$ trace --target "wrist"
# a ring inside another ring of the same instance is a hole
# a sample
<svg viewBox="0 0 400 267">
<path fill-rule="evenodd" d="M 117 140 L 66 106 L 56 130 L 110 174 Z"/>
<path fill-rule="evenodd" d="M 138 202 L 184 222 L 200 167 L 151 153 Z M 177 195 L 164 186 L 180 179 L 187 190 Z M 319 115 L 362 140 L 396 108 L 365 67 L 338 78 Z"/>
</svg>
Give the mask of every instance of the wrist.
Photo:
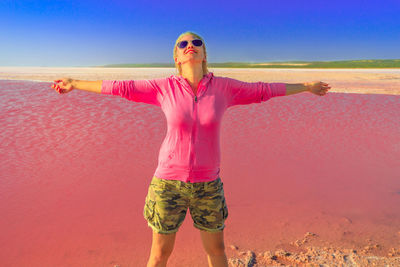
<svg viewBox="0 0 400 267">
<path fill-rule="evenodd" d="M 78 80 L 70 79 L 69 78 L 69 82 L 74 90 L 75 89 L 78 87 Z"/>
<path fill-rule="evenodd" d="M 304 92 L 305 91 L 309 91 L 310 89 L 309 84 L 310 83 L 307 82 L 303 83 Z"/>
</svg>

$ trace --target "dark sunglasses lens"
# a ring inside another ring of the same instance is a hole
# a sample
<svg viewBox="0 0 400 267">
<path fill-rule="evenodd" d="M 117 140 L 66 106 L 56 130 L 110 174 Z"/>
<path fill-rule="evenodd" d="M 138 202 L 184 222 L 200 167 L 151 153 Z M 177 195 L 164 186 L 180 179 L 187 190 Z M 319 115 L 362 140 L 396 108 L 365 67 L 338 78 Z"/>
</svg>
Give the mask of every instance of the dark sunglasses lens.
<svg viewBox="0 0 400 267">
<path fill-rule="evenodd" d="M 204 43 L 199 39 L 194 40 L 192 41 L 193 45 L 198 46 L 200 46 Z"/>
<path fill-rule="evenodd" d="M 181 41 L 178 45 L 179 49 L 180 47 L 181 49 L 186 47 L 188 43 L 188 41 Z"/>
</svg>

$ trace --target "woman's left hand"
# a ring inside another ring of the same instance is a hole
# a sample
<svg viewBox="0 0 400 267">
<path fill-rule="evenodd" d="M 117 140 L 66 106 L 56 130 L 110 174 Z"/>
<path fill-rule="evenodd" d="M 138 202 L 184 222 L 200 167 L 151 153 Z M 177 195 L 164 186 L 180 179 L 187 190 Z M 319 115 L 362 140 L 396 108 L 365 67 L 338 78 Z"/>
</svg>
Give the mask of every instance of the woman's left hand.
<svg viewBox="0 0 400 267">
<path fill-rule="evenodd" d="M 308 91 L 316 95 L 323 96 L 326 94 L 331 87 L 328 84 L 321 81 L 317 81 L 313 82 L 305 83 L 307 90 Z"/>
</svg>

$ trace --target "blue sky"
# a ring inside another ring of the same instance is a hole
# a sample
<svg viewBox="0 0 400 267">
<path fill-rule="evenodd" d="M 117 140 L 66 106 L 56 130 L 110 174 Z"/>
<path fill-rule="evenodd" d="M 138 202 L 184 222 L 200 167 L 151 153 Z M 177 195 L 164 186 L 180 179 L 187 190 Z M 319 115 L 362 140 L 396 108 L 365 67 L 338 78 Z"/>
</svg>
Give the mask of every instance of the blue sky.
<svg viewBox="0 0 400 267">
<path fill-rule="evenodd" d="M 89 66 L 120 63 L 173 63 L 172 51 L 176 38 L 184 31 L 191 30 L 200 34 L 206 41 L 209 62 L 245 61 L 254 62 L 289 60 L 339 60 L 362 59 L 400 59 L 400 0 L 368 0 L 326 1 L 306 0 L 298 1 L 292 0 L 256 1 L 252 0 L 234 1 L 203 0 L 167 1 L 156 0 L 148 1 L 60 0 L 0 0 L 0 66 Z"/>
</svg>

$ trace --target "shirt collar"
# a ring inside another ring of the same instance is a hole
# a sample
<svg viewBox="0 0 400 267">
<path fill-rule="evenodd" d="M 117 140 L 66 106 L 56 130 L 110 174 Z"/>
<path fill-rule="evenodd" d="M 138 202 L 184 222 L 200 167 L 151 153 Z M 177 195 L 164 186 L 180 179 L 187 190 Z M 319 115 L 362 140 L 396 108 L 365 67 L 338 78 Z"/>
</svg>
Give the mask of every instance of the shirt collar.
<svg viewBox="0 0 400 267">
<path fill-rule="evenodd" d="M 204 75 L 201 81 L 199 82 L 202 82 L 204 86 L 205 85 L 211 80 L 214 75 L 213 72 L 209 72 L 208 74 Z M 171 75 L 171 77 L 177 80 L 182 83 L 183 81 L 184 83 L 186 79 L 180 75 Z"/>
</svg>

